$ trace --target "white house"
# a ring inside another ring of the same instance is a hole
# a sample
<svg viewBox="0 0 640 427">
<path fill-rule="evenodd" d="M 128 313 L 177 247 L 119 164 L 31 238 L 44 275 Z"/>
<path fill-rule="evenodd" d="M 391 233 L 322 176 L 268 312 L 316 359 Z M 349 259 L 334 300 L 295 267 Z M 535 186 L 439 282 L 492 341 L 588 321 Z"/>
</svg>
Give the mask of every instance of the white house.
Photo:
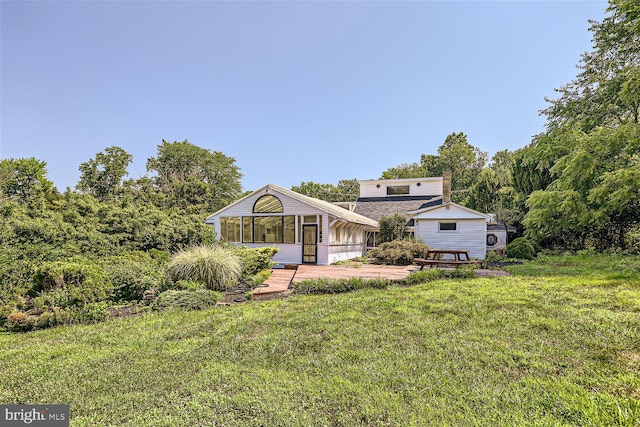
<svg viewBox="0 0 640 427">
<path fill-rule="evenodd" d="M 483 259 L 486 255 L 486 246 L 487 226 L 490 216 L 452 202 L 446 202 L 439 205 L 428 207 L 414 211 L 408 213 L 414 218 L 414 236 L 433 248 L 442 249 L 468 250 L 470 257 Z"/>
<path fill-rule="evenodd" d="M 328 202 L 306 196 L 273 184 L 269 184 L 209 216 L 205 222 L 212 225 L 219 238 L 232 243 L 243 244 L 249 247 L 274 246 L 279 248 L 279 252 L 274 256 L 274 261 L 283 264 L 313 263 L 323 265 L 363 255 L 366 249 L 366 234 L 378 228 L 378 222 Z"/>
<path fill-rule="evenodd" d="M 445 172 L 442 177 L 360 181 L 360 197 L 354 202 L 335 204 L 310 197 L 270 183 L 206 218 L 206 223 L 213 226 L 220 239 L 250 247 L 275 246 L 280 250 L 273 260 L 283 264 L 313 263 L 322 265 L 363 255 L 368 247 L 375 247 L 380 217 L 399 213 L 407 217 L 407 229 L 425 243 L 434 248 L 468 250 L 472 258 L 485 258 L 488 243 L 487 224 L 492 217 L 450 201 L 451 187 L 451 172 Z"/>
<path fill-rule="evenodd" d="M 360 180 L 360 195 L 353 208 L 354 212 L 379 221 L 381 217 L 399 213 L 407 217 L 407 229 L 423 242 L 434 248 L 468 250 L 471 257 L 483 259 L 486 255 L 487 225 L 491 216 L 451 202 L 451 172 L 445 171 L 442 177 L 381 180 Z M 376 233 L 369 233 L 368 246 L 376 246 Z"/>
</svg>

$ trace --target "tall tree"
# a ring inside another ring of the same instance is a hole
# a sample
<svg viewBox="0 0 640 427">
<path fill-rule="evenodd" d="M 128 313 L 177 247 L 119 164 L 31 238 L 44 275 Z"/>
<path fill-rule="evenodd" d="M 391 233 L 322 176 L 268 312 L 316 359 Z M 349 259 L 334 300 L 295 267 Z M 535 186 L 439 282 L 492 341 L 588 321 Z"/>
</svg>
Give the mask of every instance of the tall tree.
<svg viewBox="0 0 640 427">
<path fill-rule="evenodd" d="M 409 178 L 435 176 L 440 176 L 444 170 L 452 170 L 452 189 L 456 191 L 469 189 L 476 179 L 481 170 L 485 167 L 488 157 L 487 153 L 472 145 L 468 142 L 466 133 L 454 133 L 447 136 L 443 144 L 438 149 L 438 155 L 422 154 L 420 163 L 404 164 L 390 168 L 383 172 L 382 179 Z"/>
<path fill-rule="evenodd" d="M 120 147 L 114 146 L 106 148 L 104 152 L 97 153 L 95 158 L 81 164 L 79 167 L 81 174 L 80 179 L 76 187 L 79 190 L 92 195 L 100 200 L 103 200 L 115 195 L 121 187 L 123 178 L 128 175 L 127 168 L 132 160 L 132 156 Z"/>
<path fill-rule="evenodd" d="M 210 210 L 217 210 L 237 199 L 241 195 L 242 189 L 240 181 L 242 175 L 233 158 L 229 157 L 218 151 L 213 151 L 193 145 L 186 140 L 181 142 L 168 142 L 164 140 L 158 147 L 156 157 L 149 158 L 147 162 L 147 171 L 156 174 L 155 181 L 159 190 L 167 195 L 167 204 L 183 208 Z"/>
<path fill-rule="evenodd" d="M 640 9 L 636 1 L 610 0 L 606 15 L 602 22 L 592 21 L 590 30 L 593 34 L 593 51 L 583 54 L 577 78 L 559 90 L 561 94 L 543 113 L 547 116 L 547 131 L 539 136 L 518 156 L 514 170 L 514 183 L 519 190 L 531 193 L 527 200 L 528 211 L 524 220 L 528 234 L 548 244 L 576 248 L 587 246 L 605 248 L 613 246 L 627 247 L 629 233 L 640 225 L 640 211 L 636 194 L 640 193 L 640 166 L 637 160 L 640 153 L 640 125 L 638 121 L 640 101 Z"/>
<path fill-rule="evenodd" d="M 48 199 L 55 195 L 57 192 L 53 184 L 47 177 L 46 162 L 37 160 L 33 158 L 4 159 L 0 161 L 0 190 L 9 198 L 15 199 L 21 203 L 31 203 Z"/>
<path fill-rule="evenodd" d="M 340 180 L 337 185 L 329 184 L 322 184 L 309 181 L 310 182 L 303 182 L 299 185 L 290 187 L 292 190 L 305 195 L 330 202 L 344 202 L 355 201 L 359 196 L 359 183 L 356 178 Z"/>
<path fill-rule="evenodd" d="M 593 50 L 583 54 L 579 66 L 581 70 L 576 79 L 556 90 L 561 95 L 556 99 L 546 99 L 552 104 L 542 112 L 547 116 L 549 128 L 567 125 L 577 127 L 587 132 L 599 126 L 615 126 L 627 123 L 638 123 L 640 112 L 640 17 L 637 0 L 609 0 L 608 15 L 600 22 L 592 20 L 590 30 L 593 35 Z"/>
</svg>

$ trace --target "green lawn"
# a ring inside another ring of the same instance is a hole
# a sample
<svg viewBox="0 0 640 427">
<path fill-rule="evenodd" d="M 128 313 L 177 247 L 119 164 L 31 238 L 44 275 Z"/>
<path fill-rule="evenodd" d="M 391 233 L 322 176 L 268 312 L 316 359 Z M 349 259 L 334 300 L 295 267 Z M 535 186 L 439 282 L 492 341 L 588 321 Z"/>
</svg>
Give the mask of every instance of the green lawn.
<svg viewBox="0 0 640 427">
<path fill-rule="evenodd" d="M 195 312 L 174 311 L 106 322 L 98 325 L 61 327 L 26 334 L 0 334 L 0 403 L 69 403 L 72 426 L 286 426 L 431 425 L 640 426 L 640 258 L 599 256 L 547 257 L 532 263 L 511 267 L 514 277 L 432 282 L 412 287 L 367 290 L 331 295 L 292 296 L 282 300 L 250 303 Z"/>
</svg>

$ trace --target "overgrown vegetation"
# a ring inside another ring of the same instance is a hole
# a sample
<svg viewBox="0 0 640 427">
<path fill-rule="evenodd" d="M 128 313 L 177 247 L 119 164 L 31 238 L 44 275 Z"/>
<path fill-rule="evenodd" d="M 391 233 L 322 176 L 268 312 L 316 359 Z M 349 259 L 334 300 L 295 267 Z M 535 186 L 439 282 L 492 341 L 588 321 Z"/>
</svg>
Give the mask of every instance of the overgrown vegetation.
<svg viewBox="0 0 640 427">
<path fill-rule="evenodd" d="M 391 265 L 411 265 L 414 258 L 422 258 L 429 246 L 415 239 L 401 239 L 382 243 L 377 247 L 367 252 L 367 257 L 377 263 Z"/>
<path fill-rule="evenodd" d="M 280 300 L 193 311 L 163 311 L 91 325 L 73 325 L 22 334 L 0 334 L 1 402 L 64 402 L 70 404 L 72 426 L 118 425 L 122 426 L 195 425 L 372 426 L 477 425 L 506 426 L 523 425 L 636 426 L 640 417 L 640 369 L 638 347 L 640 340 L 640 258 L 583 252 L 577 255 L 542 256 L 509 269 L 516 275 L 511 277 L 434 281 L 409 287 L 394 286 L 330 295 L 296 295 Z"/>
</svg>

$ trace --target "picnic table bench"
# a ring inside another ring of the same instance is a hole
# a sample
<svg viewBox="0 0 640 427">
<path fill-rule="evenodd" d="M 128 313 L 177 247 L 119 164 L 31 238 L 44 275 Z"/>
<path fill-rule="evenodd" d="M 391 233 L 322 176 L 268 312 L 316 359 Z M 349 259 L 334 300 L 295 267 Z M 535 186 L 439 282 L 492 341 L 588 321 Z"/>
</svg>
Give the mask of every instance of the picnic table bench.
<svg viewBox="0 0 640 427">
<path fill-rule="evenodd" d="M 480 261 L 470 259 L 468 250 L 448 250 L 430 249 L 425 252 L 424 258 L 414 258 L 413 262 L 420 265 L 420 270 L 422 270 L 425 265 L 429 265 L 430 268 L 434 266 L 452 266 L 457 267 L 461 265 L 478 264 Z"/>
</svg>

